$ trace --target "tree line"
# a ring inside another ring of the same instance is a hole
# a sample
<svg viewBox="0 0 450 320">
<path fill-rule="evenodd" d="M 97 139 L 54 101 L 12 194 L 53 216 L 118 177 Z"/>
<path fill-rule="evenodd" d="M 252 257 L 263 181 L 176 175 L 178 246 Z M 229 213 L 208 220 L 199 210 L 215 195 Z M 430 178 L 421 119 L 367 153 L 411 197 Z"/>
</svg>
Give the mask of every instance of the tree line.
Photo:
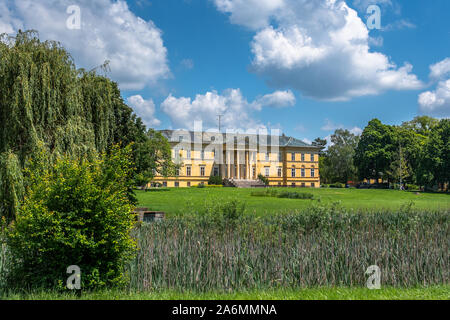
<svg viewBox="0 0 450 320">
<path fill-rule="evenodd" d="M 331 143 L 325 151 L 328 141 L 318 138 L 312 143 L 322 148 L 320 159 L 321 177 L 323 183 L 343 183 L 361 181 L 365 179 L 381 179 L 391 184 L 413 184 L 430 190 L 447 189 L 450 179 L 450 119 L 437 119 L 426 116 L 420 116 L 399 125 L 391 125 L 383 124 L 379 119 L 372 119 L 364 129 L 360 137 L 344 129 L 337 129 L 331 137 Z"/>
</svg>

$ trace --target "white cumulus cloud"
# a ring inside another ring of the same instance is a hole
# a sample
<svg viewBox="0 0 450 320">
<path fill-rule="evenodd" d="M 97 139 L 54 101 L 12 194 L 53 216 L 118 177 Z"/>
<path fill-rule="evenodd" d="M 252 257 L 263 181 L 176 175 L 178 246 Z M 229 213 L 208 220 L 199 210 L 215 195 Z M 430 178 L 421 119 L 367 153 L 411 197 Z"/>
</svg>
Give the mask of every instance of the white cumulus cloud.
<svg viewBox="0 0 450 320">
<path fill-rule="evenodd" d="M 450 79 L 445 81 L 440 81 L 437 86 L 436 90 L 432 91 L 427 91 L 420 94 L 418 100 L 421 112 L 426 114 L 443 117 L 450 117 Z"/>
<path fill-rule="evenodd" d="M 443 60 L 437 63 L 430 66 L 430 78 L 433 79 L 439 79 L 450 76 L 450 58 L 448 58 L 448 57 Z"/>
<path fill-rule="evenodd" d="M 155 117 L 155 105 L 152 99 L 146 100 L 140 95 L 135 95 L 127 98 L 127 103 L 142 120 L 147 127 L 150 128 L 158 127 L 161 123 L 161 121 Z"/>
<path fill-rule="evenodd" d="M 41 39 L 59 41 L 71 53 L 78 67 L 83 67 L 89 70 L 103 64 L 105 60 L 110 60 L 111 78 L 119 83 L 122 89 L 128 89 L 139 90 L 171 75 L 167 59 L 167 50 L 163 44 L 162 33 L 152 21 L 146 21 L 138 17 L 130 11 L 126 2 L 122 0 L 115 1 L 111 0 L 79 0 L 75 1 L 69 0 L 3 0 L 0 4 L 0 32 L 13 34 L 20 29 L 24 30 L 33 29 L 39 31 Z M 70 5 L 78 5 L 81 10 L 81 29 L 67 29 L 66 21 L 71 16 L 66 11 Z"/>
<path fill-rule="evenodd" d="M 197 94 L 194 99 L 187 97 L 176 97 L 169 95 L 161 105 L 161 110 L 168 115 L 174 127 L 178 129 L 192 129 L 194 126 L 194 121 L 202 121 L 205 129 L 218 127 L 218 115 L 221 115 L 221 125 L 223 129 L 236 130 L 258 129 L 267 127 L 254 117 L 255 110 L 260 110 L 264 107 L 274 107 L 287 106 L 295 103 L 295 98 L 291 92 L 277 92 L 263 96 L 251 102 L 244 97 L 240 89 L 228 89 L 219 94 L 217 91 L 211 91 L 204 94 Z"/>
<path fill-rule="evenodd" d="M 309 97 L 321 100 L 348 100 L 354 97 L 379 94 L 388 90 L 414 90 L 422 88 L 423 84 L 412 72 L 412 66 L 408 63 L 398 66 L 384 54 L 370 50 L 371 39 L 368 29 L 355 10 L 351 8 L 343 0 L 279 0 L 276 6 L 267 6 L 264 1 L 260 6 L 259 1 L 253 1 L 253 10 L 244 10 L 245 6 L 241 0 L 216 0 L 217 9 L 225 13 L 229 13 L 231 22 L 253 28 L 255 34 L 250 46 L 253 53 L 252 70 L 267 80 L 270 85 L 276 88 L 292 88 Z M 258 23 L 247 23 L 250 21 L 258 21 Z"/>
<path fill-rule="evenodd" d="M 272 15 L 278 10 L 284 6 L 284 0 L 215 0 L 215 3 L 218 9 L 223 12 L 230 13 L 230 19 L 232 23 L 243 25 L 252 29 L 260 28 L 266 26 Z"/>
<path fill-rule="evenodd" d="M 277 91 L 273 93 L 265 95 L 259 98 L 253 103 L 256 109 L 260 111 L 262 107 L 267 107 L 282 108 L 291 106 L 295 106 L 296 100 L 295 95 L 289 90 L 285 91 Z"/>
<path fill-rule="evenodd" d="M 447 57 L 443 60 L 430 66 L 430 72 L 429 76 L 432 83 L 437 83 L 435 90 L 432 90 L 421 93 L 418 98 L 419 108 L 421 113 L 433 116 L 442 117 L 450 117 L 450 58 Z"/>
</svg>

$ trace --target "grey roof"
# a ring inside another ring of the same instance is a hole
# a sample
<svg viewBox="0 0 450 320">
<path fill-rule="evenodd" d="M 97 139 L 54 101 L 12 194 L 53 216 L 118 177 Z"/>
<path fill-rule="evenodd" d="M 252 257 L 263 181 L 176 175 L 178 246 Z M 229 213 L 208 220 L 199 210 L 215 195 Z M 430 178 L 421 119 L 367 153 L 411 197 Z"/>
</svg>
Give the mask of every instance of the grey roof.
<svg viewBox="0 0 450 320">
<path fill-rule="evenodd" d="M 232 133 L 228 136 L 224 133 L 214 132 L 197 132 L 182 130 L 160 130 L 159 132 L 171 142 L 178 142 L 193 143 L 195 139 L 201 139 L 207 143 L 221 139 L 225 143 L 227 138 L 234 138 L 234 140 L 248 143 L 251 141 L 260 145 L 265 145 L 270 146 L 270 145 L 282 147 L 303 147 L 320 149 L 320 147 L 311 145 L 293 137 L 283 135 L 279 136 L 263 135 L 250 134 Z M 274 144 L 270 143 L 274 139 Z"/>
</svg>

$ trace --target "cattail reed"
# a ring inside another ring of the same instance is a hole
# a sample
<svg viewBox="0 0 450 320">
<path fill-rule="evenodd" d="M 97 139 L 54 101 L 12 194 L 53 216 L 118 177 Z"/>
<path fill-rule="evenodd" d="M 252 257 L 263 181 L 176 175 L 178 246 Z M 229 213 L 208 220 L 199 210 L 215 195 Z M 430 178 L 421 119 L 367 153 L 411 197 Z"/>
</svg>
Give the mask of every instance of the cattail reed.
<svg viewBox="0 0 450 320">
<path fill-rule="evenodd" d="M 195 215 L 191 217 L 173 218 L 163 222 L 143 225 L 135 230 L 139 248 L 136 259 L 129 265 L 131 288 L 140 290 L 174 289 L 184 291 L 241 290 L 330 286 L 365 286 L 368 276 L 364 273 L 371 264 L 381 267 L 381 286 L 407 287 L 449 284 L 449 211 L 431 212 L 414 212 L 410 209 L 398 212 L 355 212 L 333 207 L 329 208 L 314 208 L 304 212 L 256 218 L 249 215 Z"/>
</svg>

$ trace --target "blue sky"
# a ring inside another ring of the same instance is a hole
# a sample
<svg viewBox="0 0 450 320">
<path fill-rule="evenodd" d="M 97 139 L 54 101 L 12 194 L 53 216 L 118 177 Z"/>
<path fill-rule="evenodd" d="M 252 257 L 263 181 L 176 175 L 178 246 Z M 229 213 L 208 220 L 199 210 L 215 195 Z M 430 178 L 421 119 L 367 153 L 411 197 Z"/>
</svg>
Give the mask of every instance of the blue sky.
<svg viewBox="0 0 450 320">
<path fill-rule="evenodd" d="M 309 141 L 317 137 L 327 137 L 340 126 L 359 133 L 374 116 L 389 124 L 399 124 L 421 114 L 443 117 L 450 117 L 450 31 L 448 19 L 450 1 L 446 0 L 372 0 L 314 0 L 149 0 L 123 1 L 101 0 L 95 1 L 7 0 L 0 8 L 0 32 L 14 33 L 18 28 L 39 30 L 42 38 L 59 40 L 71 51 L 78 67 L 92 67 L 107 59 L 111 60 L 111 77 L 120 84 L 124 98 L 149 125 L 158 129 L 186 127 L 192 128 L 194 120 L 203 120 L 205 129 L 217 126 L 217 114 L 223 114 L 224 127 L 246 130 L 263 127 L 278 128 L 287 134 Z M 375 3 L 381 10 L 381 29 L 367 30 L 367 7 Z M 66 10 L 68 5 L 78 5 L 81 9 L 80 28 L 71 29 L 63 26 L 70 15 Z"/>
</svg>

